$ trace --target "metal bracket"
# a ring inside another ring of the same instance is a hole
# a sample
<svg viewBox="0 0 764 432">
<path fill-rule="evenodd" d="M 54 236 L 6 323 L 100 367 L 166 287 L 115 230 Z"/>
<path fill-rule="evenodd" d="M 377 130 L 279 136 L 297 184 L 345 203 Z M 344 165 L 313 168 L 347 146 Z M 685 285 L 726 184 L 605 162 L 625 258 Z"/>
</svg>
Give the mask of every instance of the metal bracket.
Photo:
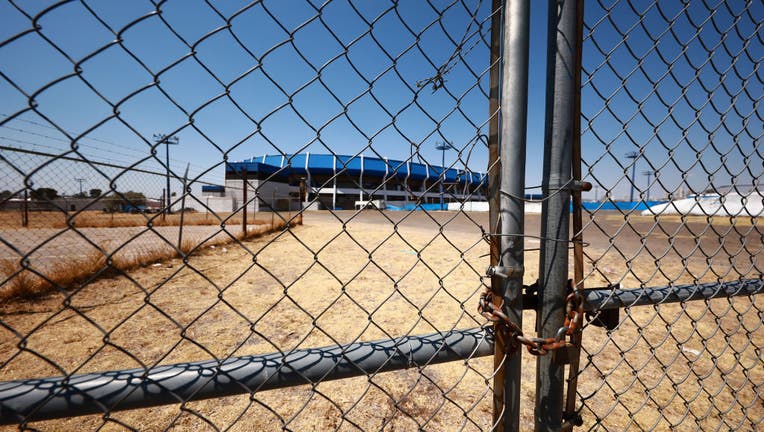
<svg viewBox="0 0 764 432">
<path fill-rule="evenodd" d="M 524 266 L 488 266 L 486 270 L 486 275 L 489 277 L 497 276 L 502 278 L 507 279 L 515 277 L 522 277 L 524 273 Z"/>
<path fill-rule="evenodd" d="M 586 312 L 585 316 L 587 321 L 592 325 L 614 331 L 620 322 L 620 308 L 615 308 L 613 309 L 602 309 L 595 312 Z M 608 286 L 606 289 L 613 291 L 621 288 L 620 284 L 614 284 Z"/>
<path fill-rule="evenodd" d="M 578 355 L 580 348 L 574 345 L 570 344 L 566 344 L 563 348 L 554 350 L 555 361 L 559 364 L 567 365 L 571 363 L 571 359 Z"/>
<path fill-rule="evenodd" d="M 578 180 L 575 180 L 571 182 L 569 189 L 572 191 L 591 191 L 593 187 L 591 183 Z"/>
<path fill-rule="evenodd" d="M 596 312 L 587 312 L 585 316 L 588 322 L 593 325 L 598 327 L 602 327 L 608 330 L 614 330 L 620 322 L 620 308 L 613 309 L 600 310 Z"/>
<path fill-rule="evenodd" d="M 572 428 L 576 426 L 583 426 L 583 418 L 579 413 L 575 412 L 571 413 L 563 412 L 563 420 L 562 431 L 572 431 Z"/>
</svg>

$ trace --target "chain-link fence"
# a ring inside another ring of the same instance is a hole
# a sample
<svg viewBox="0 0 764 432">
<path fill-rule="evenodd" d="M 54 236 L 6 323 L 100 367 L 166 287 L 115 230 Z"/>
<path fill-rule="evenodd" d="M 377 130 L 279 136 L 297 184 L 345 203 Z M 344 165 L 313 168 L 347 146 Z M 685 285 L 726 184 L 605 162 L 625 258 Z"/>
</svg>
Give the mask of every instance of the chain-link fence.
<svg viewBox="0 0 764 432">
<path fill-rule="evenodd" d="M 486 208 L 489 60 L 492 6 L 488 1 L 418 2 L 116 2 L 77 1 L 48 4 L 7 1 L 0 6 L 0 111 L 2 198 L 2 325 L 0 371 L 3 421 L 41 430 L 120 428 L 139 430 L 212 430 L 490 429 L 492 362 L 477 357 L 492 353 L 490 341 L 475 310 L 487 260 L 486 217 L 466 210 Z"/>
<path fill-rule="evenodd" d="M 764 305 L 760 257 L 762 250 L 761 74 L 763 6 L 755 2 L 612 2 L 468 0 L 411 2 L 293 1 L 215 2 L 113 2 L 67 1 L 45 4 L 10 1 L 0 3 L 0 403 L 1 423 L 34 430 L 560 430 L 577 425 L 596 430 L 757 430 L 764 423 Z M 543 62 L 544 15 L 548 15 L 546 75 Z"/>
<path fill-rule="evenodd" d="M 764 420 L 764 366 L 762 358 L 764 297 L 710 298 L 751 293 L 739 285 L 727 291 L 717 284 L 742 280 L 758 280 L 752 292 L 761 292 L 762 258 L 762 193 L 759 182 L 764 170 L 761 148 L 762 126 L 762 74 L 764 6 L 759 2 L 665 2 L 586 2 L 581 93 L 581 133 L 584 177 L 599 187 L 585 204 L 583 236 L 587 243 L 585 287 L 613 285 L 637 289 L 643 300 L 627 299 L 619 316 L 613 316 L 611 330 L 590 326 L 585 329 L 579 392 L 584 423 L 592 429 L 629 430 L 760 430 Z M 651 292 L 650 287 L 686 285 L 699 301 L 673 303 L 688 298 L 680 289 Z M 702 283 L 715 287 L 703 294 Z"/>
</svg>

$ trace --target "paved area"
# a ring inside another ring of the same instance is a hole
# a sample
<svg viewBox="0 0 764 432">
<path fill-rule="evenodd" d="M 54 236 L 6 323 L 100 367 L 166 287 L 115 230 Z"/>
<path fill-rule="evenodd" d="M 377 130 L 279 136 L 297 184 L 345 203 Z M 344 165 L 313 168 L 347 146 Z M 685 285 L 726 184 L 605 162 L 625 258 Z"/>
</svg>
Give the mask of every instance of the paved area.
<svg viewBox="0 0 764 432">
<path fill-rule="evenodd" d="M 657 219 L 651 216 L 629 215 L 607 211 L 584 217 L 586 250 L 590 261 L 597 262 L 606 257 L 617 258 L 628 267 L 642 261 L 654 268 L 656 262 L 688 265 L 693 262 L 699 266 L 720 265 L 745 265 L 759 269 L 764 242 L 756 219 L 737 220 L 733 225 L 727 218 L 714 219 L 710 225 L 706 218 L 668 216 Z M 86 256 L 99 247 L 110 253 L 117 252 L 125 256 L 178 245 L 179 227 L 143 227 L 120 228 L 8 229 L 0 229 L 0 259 L 16 260 L 26 257 L 35 268 L 42 269 L 54 263 Z M 340 231 L 343 225 L 350 227 L 372 225 L 377 229 L 403 232 L 412 231 L 445 235 L 474 236 L 476 242 L 489 230 L 488 212 L 417 212 L 368 210 L 359 212 L 351 211 L 317 211 L 305 212 L 304 224 L 324 226 Z M 217 242 L 236 237 L 241 231 L 239 224 L 224 227 L 216 226 L 185 226 L 181 238 L 197 244 L 209 240 Z M 525 247 L 532 250 L 539 247 L 541 232 L 540 216 L 532 213 L 525 218 Z"/>
</svg>

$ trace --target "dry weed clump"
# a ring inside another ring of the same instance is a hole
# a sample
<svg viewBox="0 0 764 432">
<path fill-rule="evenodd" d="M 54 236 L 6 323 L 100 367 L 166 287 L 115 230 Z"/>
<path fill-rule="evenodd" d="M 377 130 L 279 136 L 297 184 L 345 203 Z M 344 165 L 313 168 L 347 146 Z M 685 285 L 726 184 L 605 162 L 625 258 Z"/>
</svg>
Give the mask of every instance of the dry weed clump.
<svg viewBox="0 0 764 432">
<path fill-rule="evenodd" d="M 13 297 L 22 298 L 30 298 L 38 295 L 47 289 L 47 282 L 43 278 L 27 269 L 22 268 L 18 262 L 8 259 L 0 260 L 0 279 L 2 282 L 0 292 L 0 300 Z"/>
<path fill-rule="evenodd" d="M 106 258 L 99 250 L 95 250 L 83 257 L 69 259 L 55 264 L 51 268 L 40 272 L 41 276 L 33 271 L 23 267 L 15 260 L 7 259 L 0 261 L 0 274 L 4 281 L 0 286 L 0 301 L 12 298 L 24 298 L 29 299 L 43 295 L 57 286 L 62 287 L 68 287 L 77 283 L 81 283 L 93 278 L 102 276 L 106 273 L 111 274 L 110 268 L 106 266 Z"/>
<path fill-rule="evenodd" d="M 276 221 L 272 224 L 264 225 L 260 225 L 253 228 L 248 228 L 246 232 L 241 232 L 236 236 L 237 240 L 241 241 L 255 239 L 271 233 L 285 229 L 288 223 L 284 221 Z M 301 214 L 296 220 L 289 222 L 289 227 L 293 228 L 298 225 L 302 225 L 302 219 Z"/>
<path fill-rule="evenodd" d="M 78 214 L 71 219 L 73 224 L 80 228 L 89 227 L 102 228 L 130 227 L 151 225 L 156 227 L 163 226 L 181 226 L 181 213 L 176 213 L 167 215 L 155 214 L 138 214 L 116 213 L 105 214 L 100 212 L 86 211 Z M 242 216 L 229 213 L 222 213 L 215 215 L 204 213 L 187 213 L 182 214 L 183 220 L 183 225 L 194 226 L 212 226 L 224 223 L 229 226 L 242 224 Z M 265 221 L 250 217 L 247 224 L 262 225 L 267 223 Z M 62 226 L 67 226 L 66 218 L 63 219 Z"/>
<path fill-rule="evenodd" d="M 43 277 L 32 271 L 22 267 L 19 262 L 10 259 L 0 260 L 0 301 L 15 298 L 32 298 L 41 296 L 53 290 L 57 287 L 65 289 L 84 282 L 103 277 L 110 277 L 137 268 L 179 257 L 185 257 L 201 252 L 203 247 L 223 245 L 233 242 L 254 239 L 285 228 L 287 224 L 283 221 L 277 221 L 272 225 L 261 222 L 252 228 L 248 228 L 246 232 L 240 232 L 235 238 L 222 236 L 199 243 L 199 241 L 192 239 L 184 239 L 179 246 L 163 244 L 137 251 L 108 253 L 109 248 L 103 246 L 99 249 L 94 249 L 87 255 L 64 260 L 45 270 L 39 270 Z M 297 225 L 302 221 L 298 220 L 290 223 L 290 228 Z"/>
<path fill-rule="evenodd" d="M 113 228 L 147 226 L 150 222 L 151 226 L 180 226 L 181 213 L 176 213 L 167 215 L 151 214 L 108 213 L 86 210 L 78 213 L 68 214 L 62 211 L 29 212 L 29 222 L 27 227 L 22 227 L 19 212 L 6 211 L 0 212 L 0 227 L 7 228 L 28 228 L 32 229 L 49 228 L 65 228 L 71 225 L 81 228 Z M 223 223 L 228 226 L 242 224 L 242 215 L 229 213 L 219 213 L 215 215 L 207 213 L 197 213 L 185 212 L 183 216 L 183 225 L 194 226 L 214 226 Z M 248 224 L 257 225 L 264 225 L 269 223 L 264 220 L 256 219 L 259 214 L 248 217 Z"/>
</svg>

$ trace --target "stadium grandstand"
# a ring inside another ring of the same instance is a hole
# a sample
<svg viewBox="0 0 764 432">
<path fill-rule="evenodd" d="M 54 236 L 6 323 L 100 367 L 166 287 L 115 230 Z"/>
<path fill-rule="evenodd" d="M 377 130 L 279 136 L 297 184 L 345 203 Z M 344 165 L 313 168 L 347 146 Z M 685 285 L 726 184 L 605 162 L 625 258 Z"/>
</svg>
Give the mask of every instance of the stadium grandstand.
<svg viewBox="0 0 764 432">
<path fill-rule="evenodd" d="M 296 209 L 301 206 L 298 200 L 301 180 L 305 180 L 307 201 L 301 205 L 310 209 L 351 209 L 372 205 L 379 208 L 396 209 L 422 207 L 430 209 L 448 208 L 448 203 L 485 201 L 487 181 L 485 173 L 449 168 L 410 161 L 403 161 L 358 155 L 354 156 L 326 154 L 301 153 L 288 155 L 266 155 L 248 160 L 226 163 L 225 186 L 203 186 L 202 191 L 202 200 L 212 211 L 235 211 L 242 206 L 244 199 L 244 186 L 246 178 L 248 208 L 257 211 L 273 208 L 277 210 Z"/>
</svg>

